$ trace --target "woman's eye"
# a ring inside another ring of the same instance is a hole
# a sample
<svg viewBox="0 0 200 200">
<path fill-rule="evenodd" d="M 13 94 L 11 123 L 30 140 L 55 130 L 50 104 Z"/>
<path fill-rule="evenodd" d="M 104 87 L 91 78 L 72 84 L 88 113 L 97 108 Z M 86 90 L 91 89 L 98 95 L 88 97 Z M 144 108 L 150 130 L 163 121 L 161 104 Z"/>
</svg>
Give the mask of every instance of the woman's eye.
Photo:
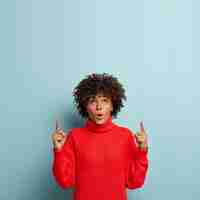
<svg viewBox="0 0 200 200">
<path fill-rule="evenodd" d="M 92 103 L 96 100 L 92 99 L 91 99 L 90 98 L 89 103 Z"/>
</svg>

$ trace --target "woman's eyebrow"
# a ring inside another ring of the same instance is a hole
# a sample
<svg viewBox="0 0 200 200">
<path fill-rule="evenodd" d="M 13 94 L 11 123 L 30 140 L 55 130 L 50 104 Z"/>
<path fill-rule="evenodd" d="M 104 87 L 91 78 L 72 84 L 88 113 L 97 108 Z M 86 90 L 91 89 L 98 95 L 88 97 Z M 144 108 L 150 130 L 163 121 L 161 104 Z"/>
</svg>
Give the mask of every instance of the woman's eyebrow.
<svg viewBox="0 0 200 200">
<path fill-rule="evenodd" d="M 97 96 L 100 98 L 107 98 L 109 97 L 105 96 L 101 95 L 103 96 Z"/>
</svg>

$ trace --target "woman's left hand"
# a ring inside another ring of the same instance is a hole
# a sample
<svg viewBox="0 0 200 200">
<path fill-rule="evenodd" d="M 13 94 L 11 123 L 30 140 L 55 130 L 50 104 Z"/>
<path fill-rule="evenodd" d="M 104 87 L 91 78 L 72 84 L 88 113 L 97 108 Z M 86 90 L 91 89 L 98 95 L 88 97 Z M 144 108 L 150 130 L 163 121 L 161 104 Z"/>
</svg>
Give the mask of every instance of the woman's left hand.
<svg viewBox="0 0 200 200">
<path fill-rule="evenodd" d="M 140 132 L 137 132 L 135 136 L 136 136 L 136 141 L 139 147 L 139 148 L 144 149 L 148 148 L 148 146 L 147 135 L 142 122 L 140 124 Z"/>
</svg>

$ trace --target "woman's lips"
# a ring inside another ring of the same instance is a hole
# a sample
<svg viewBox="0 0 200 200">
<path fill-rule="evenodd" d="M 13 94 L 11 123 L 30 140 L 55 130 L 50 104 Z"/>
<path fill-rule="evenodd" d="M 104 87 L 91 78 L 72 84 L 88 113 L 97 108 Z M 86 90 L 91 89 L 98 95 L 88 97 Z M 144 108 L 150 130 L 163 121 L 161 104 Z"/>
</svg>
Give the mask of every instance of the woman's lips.
<svg viewBox="0 0 200 200">
<path fill-rule="evenodd" d="M 96 116 L 98 119 L 102 119 L 103 118 L 103 114 L 97 114 Z"/>
</svg>

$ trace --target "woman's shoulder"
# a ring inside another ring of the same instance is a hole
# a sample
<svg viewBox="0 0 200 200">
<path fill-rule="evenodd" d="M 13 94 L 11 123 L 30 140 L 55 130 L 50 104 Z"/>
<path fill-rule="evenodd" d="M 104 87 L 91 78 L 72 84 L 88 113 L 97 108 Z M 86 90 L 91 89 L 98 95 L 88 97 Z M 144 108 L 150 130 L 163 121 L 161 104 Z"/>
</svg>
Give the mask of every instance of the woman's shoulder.
<svg viewBox="0 0 200 200">
<path fill-rule="evenodd" d="M 126 126 L 121 125 L 117 125 L 119 131 L 118 132 L 122 133 L 120 134 L 128 138 L 133 137 L 135 135 L 134 131 L 130 128 Z"/>
</svg>

